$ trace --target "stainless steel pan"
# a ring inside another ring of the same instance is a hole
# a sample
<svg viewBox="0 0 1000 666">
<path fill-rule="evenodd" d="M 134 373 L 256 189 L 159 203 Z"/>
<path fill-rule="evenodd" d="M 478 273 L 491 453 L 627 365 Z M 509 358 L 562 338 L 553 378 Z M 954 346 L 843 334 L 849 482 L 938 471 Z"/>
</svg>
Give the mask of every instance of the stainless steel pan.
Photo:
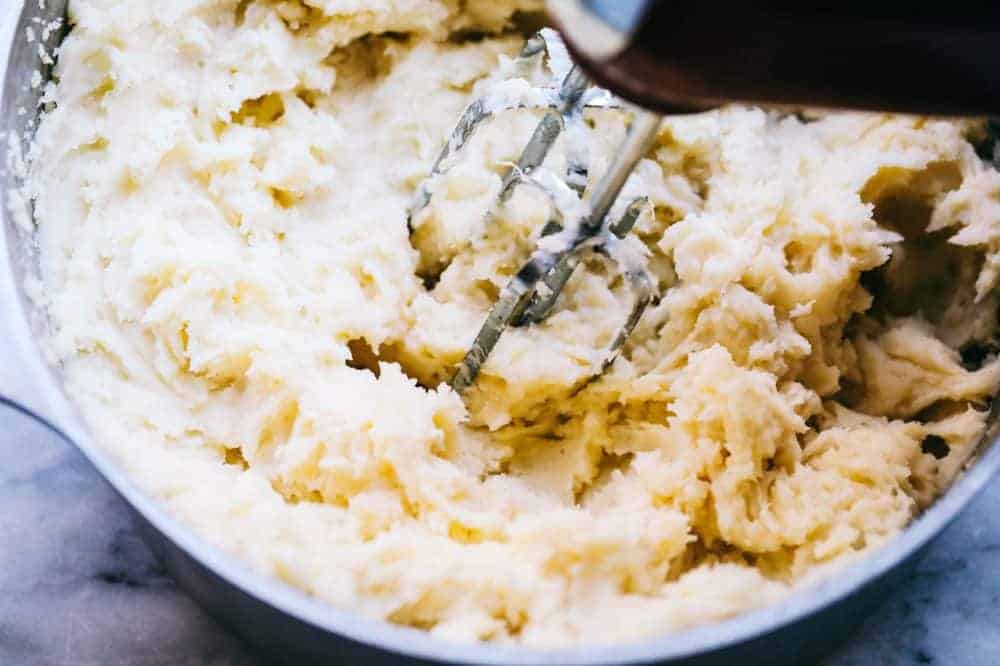
<svg viewBox="0 0 1000 666">
<path fill-rule="evenodd" d="M 16 167 L 0 159 L 3 231 L 0 235 L 0 343 L 7 354 L 0 358 L 0 396 L 18 403 L 76 445 L 138 515 L 148 543 L 182 587 L 233 631 L 278 660 L 389 664 L 416 659 L 429 662 L 511 664 L 800 664 L 821 655 L 846 638 L 863 617 L 896 584 L 904 580 L 929 542 L 963 509 L 1000 466 L 1000 446 L 995 445 L 996 428 L 992 428 L 974 463 L 944 496 L 889 545 L 823 583 L 800 590 L 783 603 L 745 614 L 735 619 L 626 646 L 547 652 L 488 645 L 457 645 L 440 642 L 419 631 L 368 620 L 323 604 L 288 586 L 258 574 L 204 542 L 166 513 L 161 505 L 135 488 L 90 436 L 60 384 L 59 368 L 48 365 L 36 341 L 45 334 L 46 319 L 24 296 L 23 281 L 36 270 L 33 231 L 17 227 L 13 213 L 25 205 L 9 192 L 20 182 Z M 28 42 L 28 27 L 37 39 L 41 34 L 36 21 L 64 16 L 66 0 L 28 0 L 27 6 L 0 6 L 0 53 L 8 53 L 0 109 L 0 131 L 11 141 L 22 141 L 37 119 L 40 88 L 30 86 L 33 72 L 49 73 L 39 56 L 38 42 Z M 47 47 L 56 46 L 61 34 L 49 34 Z"/>
</svg>

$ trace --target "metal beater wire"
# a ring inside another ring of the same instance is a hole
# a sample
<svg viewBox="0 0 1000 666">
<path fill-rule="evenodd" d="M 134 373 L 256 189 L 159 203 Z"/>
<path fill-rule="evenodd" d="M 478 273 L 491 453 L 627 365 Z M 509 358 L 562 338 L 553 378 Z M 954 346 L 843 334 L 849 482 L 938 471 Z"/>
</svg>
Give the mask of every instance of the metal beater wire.
<svg viewBox="0 0 1000 666">
<path fill-rule="evenodd" d="M 557 274 L 563 286 L 578 261 L 573 258 L 605 230 L 605 219 L 631 172 L 655 141 L 661 117 L 642 110 L 637 115 L 622 146 L 611 165 L 591 194 L 588 213 L 574 225 L 538 247 L 530 258 L 504 288 L 451 381 L 452 388 L 461 395 L 476 381 L 482 367 L 509 324 L 523 313 L 543 278 L 563 263 L 568 265 Z M 639 320 L 651 297 L 651 282 L 644 272 L 633 271 L 626 276 L 637 293 L 636 305 L 613 343 L 603 367 L 609 367 Z M 616 231 L 627 234 L 639 214 L 630 206 L 623 220 L 614 226 Z M 562 241 L 555 250 L 549 249 L 556 237 Z"/>
<path fill-rule="evenodd" d="M 503 289 L 450 383 L 459 394 L 471 387 L 507 326 L 524 326 L 542 322 L 552 313 L 561 292 L 587 252 L 599 252 L 619 265 L 634 296 L 634 304 L 607 353 L 600 372 L 611 366 L 654 296 L 654 284 L 642 263 L 627 257 L 619 257 L 612 251 L 614 243 L 626 237 L 648 202 L 644 196 L 633 201 L 616 223 L 608 224 L 606 219 L 632 169 L 653 144 L 661 117 L 644 111 L 637 111 L 627 136 L 606 173 L 594 187 L 586 204 L 583 200 L 589 173 L 589 157 L 583 113 L 586 108 L 621 109 L 620 103 L 606 91 L 591 86 L 583 73 L 573 65 L 558 34 L 546 28 L 528 40 L 513 64 L 515 76 L 526 79 L 539 58 L 547 55 L 549 69 L 559 85 L 542 88 L 516 88 L 479 99 L 469 104 L 415 195 L 409 211 L 408 223 L 412 232 L 432 198 L 433 181 L 449 168 L 450 158 L 467 144 L 478 127 L 498 112 L 518 108 L 543 108 L 547 110 L 515 164 L 505 170 L 498 193 L 485 216 L 487 223 L 495 218 L 518 184 L 527 183 L 540 188 L 553 200 L 554 217 L 547 222 L 532 256 Z M 557 138 L 566 133 L 566 172 L 562 179 L 541 167 Z M 559 202 L 573 202 L 573 212 L 566 221 Z"/>
</svg>

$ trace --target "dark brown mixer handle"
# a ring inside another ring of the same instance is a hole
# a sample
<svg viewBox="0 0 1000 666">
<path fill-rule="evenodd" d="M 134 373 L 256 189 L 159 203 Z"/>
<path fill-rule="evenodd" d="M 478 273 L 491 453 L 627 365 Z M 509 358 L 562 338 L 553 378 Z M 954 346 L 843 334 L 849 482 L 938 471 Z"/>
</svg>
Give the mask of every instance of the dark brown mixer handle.
<svg viewBox="0 0 1000 666">
<path fill-rule="evenodd" d="M 1000 2 L 973 3 L 962 0 L 948 0 L 929 10 L 920 3 L 841 2 L 825 10 L 789 2 L 674 2 L 667 0 L 553 0 L 548 6 L 575 59 L 594 80 L 625 98 L 647 108 L 665 112 L 687 112 L 737 102 L 794 107 L 820 107 L 956 115 L 1000 115 Z"/>
</svg>

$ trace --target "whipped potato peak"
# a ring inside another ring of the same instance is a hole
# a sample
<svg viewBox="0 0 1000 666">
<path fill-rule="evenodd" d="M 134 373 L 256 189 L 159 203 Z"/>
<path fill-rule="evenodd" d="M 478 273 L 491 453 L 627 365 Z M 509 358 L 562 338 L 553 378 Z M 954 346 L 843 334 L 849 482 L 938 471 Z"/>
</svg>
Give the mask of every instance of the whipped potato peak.
<svg viewBox="0 0 1000 666">
<path fill-rule="evenodd" d="M 656 276 L 658 295 L 612 368 L 598 381 L 589 381 L 633 301 L 618 265 L 595 253 L 568 282 L 550 319 L 506 332 L 471 390 L 461 398 L 446 385 L 502 288 L 536 245 L 554 204 L 540 188 L 520 187 L 495 217 L 484 215 L 539 119 L 535 110 L 501 111 L 479 130 L 432 186 L 429 203 L 408 229 L 407 208 L 466 104 L 486 94 L 520 95 L 546 73 L 509 68 L 541 6 L 539 0 L 184 0 L 70 0 L 70 23 L 29 162 L 47 309 L 56 327 L 49 345 L 62 361 L 68 386 L 97 438 L 139 484 L 206 539 L 264 572 L 339 607 L 462 641 L 486 640 L 549 647 L 629 641 L 723 618 L 770 602 L 891 540 L 960 473 L 984 429 L 987 404 L 1000 381 L 996 347 L 1000 253 L 1000 175 L 976 154 L 982 122 L 842 113 L 787 116 L 741 106 L 664 120 L 656 145 L 636 168 L 618 203 L 645 196 L 650 203 L 614 252 Z M 595 107 L 584 116 L 592 186 L 606 168 L 627 127 L 626 110 Z M 560 139 L 545 162 L 545 173 L 565 173 L 566 145 Z"/>
</svg>

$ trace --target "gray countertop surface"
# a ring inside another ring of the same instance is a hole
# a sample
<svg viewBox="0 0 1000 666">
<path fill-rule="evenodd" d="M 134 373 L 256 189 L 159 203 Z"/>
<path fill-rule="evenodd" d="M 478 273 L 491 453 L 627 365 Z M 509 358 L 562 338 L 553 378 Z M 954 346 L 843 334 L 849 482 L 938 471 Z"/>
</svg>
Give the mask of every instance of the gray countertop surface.
<svg viewBox="0 0 1000 666">
<path fill-rule="evenodd" d="M 218 625 L 177 589 L 140 541 L 125 505 L 73 449 L 28 419 L 0 405 L 0 665 L 35 666 L 263 666 L 264 661 Z M 993 483 L 937 541 L 911 581 L 883 604 L 849 643 L 820 666 L 852 666 L 857 664 L 977 666 L 1000 663 L 1000 479 Z"/>
</svg>

